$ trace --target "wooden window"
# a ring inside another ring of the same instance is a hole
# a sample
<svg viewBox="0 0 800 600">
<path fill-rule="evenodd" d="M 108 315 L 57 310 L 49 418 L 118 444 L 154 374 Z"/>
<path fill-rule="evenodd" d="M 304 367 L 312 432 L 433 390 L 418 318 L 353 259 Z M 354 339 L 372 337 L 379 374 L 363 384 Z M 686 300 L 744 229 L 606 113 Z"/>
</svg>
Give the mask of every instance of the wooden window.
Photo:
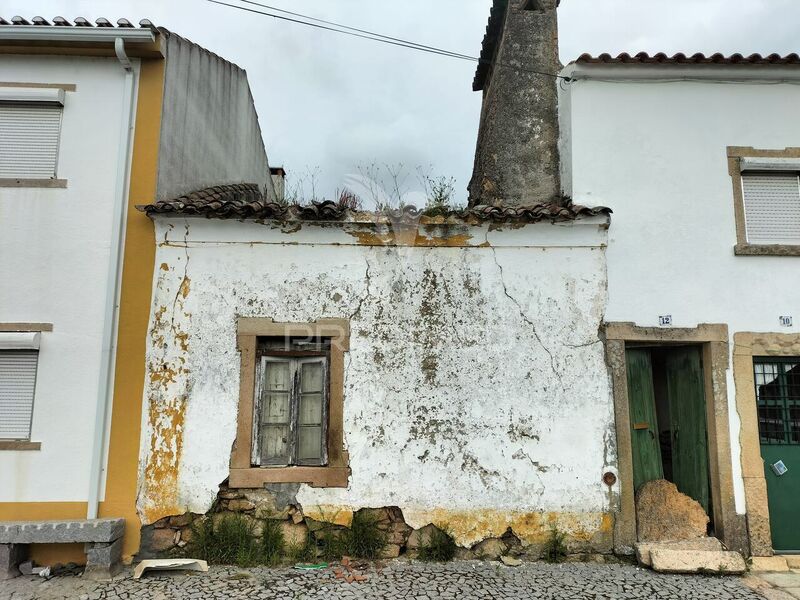
<svg viewBox="0 0 800 600">
<path fill-rule="evenodd" d="M 268 319 L 242 319 L 238 323 L 238 343 L 241 354 L 241 386 L 237 440 L 232 453 L 229 485 L 235 488 L 258 488 L 267 483 L 305 483 L 319 487 L 346 487 L 349 476 L 348 457 L 343 445 L 344 355 L 349 349 L 349 322 L 345 320 L 322 320 L 312 323 L 275 323 Z"/>
<path fill-rule="evenodd" d="M 326 442 L 328 404 L 327 357 L 292 358 L 267 355 L 262 357 L 258 364 L 254 423 L 253 464 L 262 466 L 325 465 L 327 460 L 327 446 Z"/>
</svg>

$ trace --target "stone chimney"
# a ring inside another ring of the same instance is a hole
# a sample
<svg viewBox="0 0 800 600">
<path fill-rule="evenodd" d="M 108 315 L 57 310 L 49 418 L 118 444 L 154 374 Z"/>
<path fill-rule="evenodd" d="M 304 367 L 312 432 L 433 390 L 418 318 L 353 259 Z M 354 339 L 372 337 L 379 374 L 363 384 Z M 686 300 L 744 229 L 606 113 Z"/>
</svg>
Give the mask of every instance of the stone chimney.
<svg viewBox="0 0 800 600">
<path fill-rule="evenodd" d="M 469 205 L 500 204 L 507 206 L 524 206 L 561 200 L 558 142 L 559 135 L 557 79 L 549 75 L 541 75 L 531 72 L 559 73 L 561 66 L 558 53 L 557 7 L 560 0 L 494 0 L 473 88 L 484 93 L 473 175 L 469 187 Z"/>
</svg>

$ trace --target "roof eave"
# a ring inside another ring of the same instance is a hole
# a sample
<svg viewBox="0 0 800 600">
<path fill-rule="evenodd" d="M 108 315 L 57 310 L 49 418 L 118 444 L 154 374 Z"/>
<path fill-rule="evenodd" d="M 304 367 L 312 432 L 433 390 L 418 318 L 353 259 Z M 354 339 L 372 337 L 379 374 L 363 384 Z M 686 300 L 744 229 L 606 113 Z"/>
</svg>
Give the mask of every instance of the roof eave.
<svg viewBox="0 0 800 600">
<path fill-rule="evenodd" d="M 120 38 L 125 42 L 127 53 L 133 57 L 163 57 L 162 36 L 159 32 L 148 27 L 137 28 L 117 27 L 70 27 L 27 25 L 0 25 L 0 53 L 24 54 L 41 54 L 52 53 L 75 54 L 98 56 L 115 56 L 114 45 L 116 39 Z"/>
<path fill-rule="evenodd" d="M 778 82 L 793 82 L 800 81 L 800 68 L 796 65 L 779 65 L 769 64 L 759 65 L 737 64 L 689 64 L 605 63 L 590 63 L 573 61 L 562 70 L 561 75 L 575 81 L 588 80 L 598 80 L 619 82 L 634 81 L 685 81 Z"/>
</svg>

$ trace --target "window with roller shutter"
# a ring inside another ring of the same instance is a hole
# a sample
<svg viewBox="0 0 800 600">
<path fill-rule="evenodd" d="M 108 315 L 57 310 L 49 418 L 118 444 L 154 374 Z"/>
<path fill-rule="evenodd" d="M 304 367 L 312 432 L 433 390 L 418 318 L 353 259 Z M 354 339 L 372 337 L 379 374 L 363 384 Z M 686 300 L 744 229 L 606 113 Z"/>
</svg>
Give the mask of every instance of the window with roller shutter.
<svg viewBox="0 0 800 600">
<path fill-rule="evenodd" d="M 0 349 L 0 440 L 30 440 L 31 426 L 38 360 L 38 350 L 14 350 Z"/>
<path fill-rule="evenodd" d="M 742 177 L 742 187 L 744 199 L 745 225 L 748 244 L 759 244 L 800 245 L 800 178 L 797 172 L 773 171 L 775 172 L 743 172 Z"/>
<path fill-rule="evenodd" d="M 56 178 L 62 119 L 64 90 L 41 88 L 10 88 L 0 86 L 0 179 L 11 180 L 51 180 Z"/>
</svg>

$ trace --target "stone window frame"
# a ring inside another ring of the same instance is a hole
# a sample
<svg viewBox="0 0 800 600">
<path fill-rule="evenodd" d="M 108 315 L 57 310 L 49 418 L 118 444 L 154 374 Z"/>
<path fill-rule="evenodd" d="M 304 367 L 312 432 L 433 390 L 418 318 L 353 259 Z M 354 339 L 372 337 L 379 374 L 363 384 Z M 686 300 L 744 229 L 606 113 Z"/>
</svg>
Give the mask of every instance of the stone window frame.
<svg viewBox="0 0 800 600">
<path fill-rule="evenodd" d="M 240 391 L 236 441 L 232 449 L 230 467 L 229 488 L 256 489 L 272 483 L 305 483 L 314 487 L 347 488 L 350 474 L 349 456 L 344 446 L 343 419 L 344 383 L 344 358 L 350 347 L 350 324 L 348 319 L 322 319 L 306 323 L 278 323 L 269 318 L 249 318 L 239 317 L 237 321 L 237 344 L 240 355 Z M 328 462 L 324 466 L 253 467 L 252 462 L 252 452 L 256 382 L 257 342 L 261 337 L 325 337 L 331 340 L 329 372 L 329 397 L 327 443 Z"/>
<path fill-rule="evenodd" d="M 791 158 L 800 159 L 800 147 L 788 147 L 781 150 L 775 149 L 758 149 L 751 147 L 727 146 L 728 171 L 732 179 L 737 242 L 734 248 L 734 253 L 738 256 L 800 256 L 800 245 L 786 244 L 750 244 L 747 239 L 741 164 L 741 160 L 745 158 Z"/>
<path fill-rule="evenodd" d="M 741 422 L 740 432 L 741 460 L 752 556 L 773 556 L 767 488 L 763 459 L 761 453 L 753 363 L 754 357 L 793 357 L 800 356 L 800 334 L 739 332 L 734 334 L 733 368 L 736 393 L 736 406 Z"/>
<path fill-rule="evenodd" d="M 724 324 L 700 324 L 695 328 L 638 327 L 633 323 L 615 323 L 605 323 L 606 353 L 611 379 L 614 404 L 620 495 L 614 533 L 614 550 L 622 554 L 631 553 L 637 541 L 637 524 L 633 484 L 632 443 L 630 429 L 630 413 L 627 384 L 626 344 L 646 342 L 667 345 L 695 344 L 701 346 L 702 352 L 708 435 L 708 452 L 712 502 L 716 534 L 728 548 L 747 554 L 749 550 L 745 515 L 737 514 L 734 497 L 730 427 L 726 373 L 730 367 L 728 326 Z"/>
</svg>

